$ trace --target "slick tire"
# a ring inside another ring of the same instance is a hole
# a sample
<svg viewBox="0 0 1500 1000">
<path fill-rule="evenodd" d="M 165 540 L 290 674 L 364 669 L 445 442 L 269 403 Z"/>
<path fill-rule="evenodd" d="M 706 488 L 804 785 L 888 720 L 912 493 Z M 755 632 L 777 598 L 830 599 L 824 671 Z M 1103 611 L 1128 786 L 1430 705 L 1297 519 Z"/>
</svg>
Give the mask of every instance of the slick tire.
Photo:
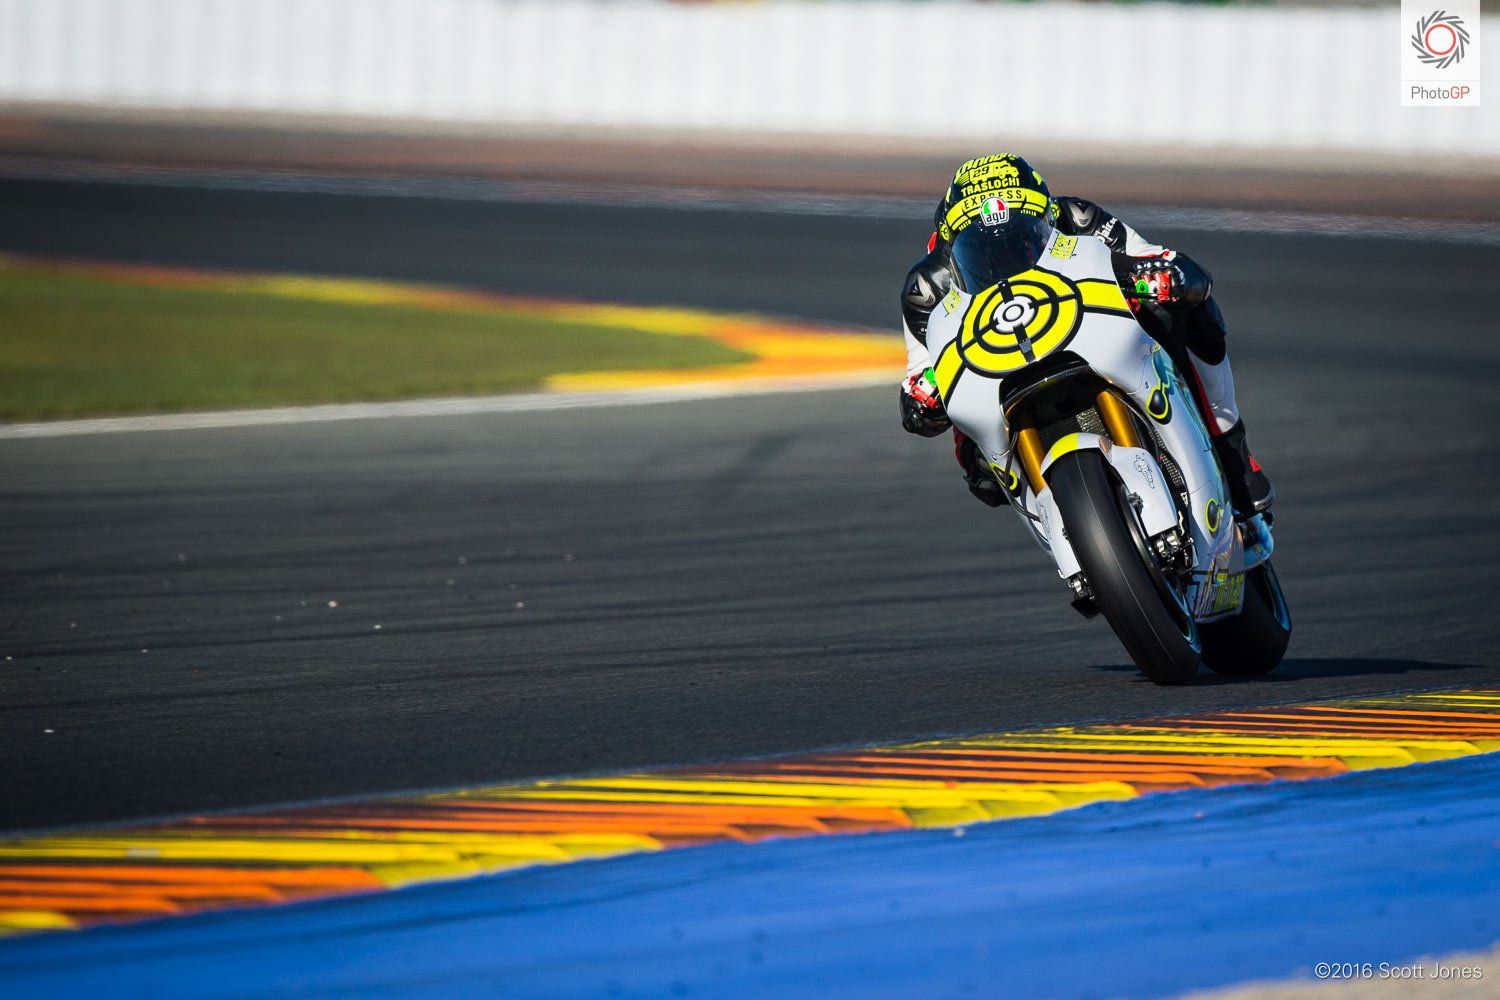
<svg viewBox="0 0 1500 1000">
<path fill-rule="evenodd" d="M 1193 677 L 1201 661 L 1201 642 L 1196 624 L 1172 597 L 1155 564 L 1151 563 L 1134 513 L 1101 454 L 1082 450 L 1063 456 L 1049 469 L 1048 478 L 1072 548 L 1093 591 L 1098 607 L 1134 662 L 1151 681 L 1164 685 L 1180 684 Z"/>
<path fill-rule="evenodd" d="M 1227 619 L 1199 626 L 1202 639 L 1202 653 L 1204 664 L 1217 673 L 1228 675 L 1263 675 L 1272 671 L 1281 661 L 1288 645 L 1292 627 L 1291 616 L 1278 579 L 1270 562 L 1265 562 L 1246 575 L 1243 609 L 1239 614 Z"/>
</svg>

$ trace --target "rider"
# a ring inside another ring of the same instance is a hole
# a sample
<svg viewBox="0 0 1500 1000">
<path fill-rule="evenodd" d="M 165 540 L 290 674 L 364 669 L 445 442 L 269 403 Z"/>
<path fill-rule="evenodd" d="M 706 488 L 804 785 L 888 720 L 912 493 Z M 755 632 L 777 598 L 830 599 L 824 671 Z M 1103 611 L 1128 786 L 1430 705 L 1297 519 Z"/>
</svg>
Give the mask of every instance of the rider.
<svg viewBox="0 0 1500 1000">
<path fill-rule="evenodd" d="M 955 283 L 955 254 L 988 253 L 1020 247 L 1028 260 L 1018 271 L 1037 261 L 1054 229 L 1064 235 L 1096 237 L 1111 249 L 1114 269 L 1122 288 L 1133 292 L 1143 280 L 1155 302 L 1130 300 L 1142 325 L 1185 369 L 1225 473 L 1235 511 L 1243 518 L 1270 509 L 1274 494 L 1268 478 L 1248 449 L 1235 397 L 1223 316 L 1211 295 L 1212 277 L 1188 256 L 1147 242 L 1139 233 L 1099 206 L 1080 197 L 1053 197 L 1040 175 L 1019 155 L 1001 154 L 970 159 L 960 166 L 936 213 L 927 253 L 909 270 L 902 291 L 903 324 L 908 355 L 907 375 L 901 386 L 902 426 L 909 432 L 930 438 L 951 427 L 933 381 L 925 339 L 930 312 Z M 955 453 L 971 493 L 992 507 L 1007 503 L 1007 496 L 971 441 L 954 427 Z M 985 223 L 958 237 L 985 212 Z M 993 202 L 998 195 L 1007 205 L 1002 213 Z"/>
</svg>

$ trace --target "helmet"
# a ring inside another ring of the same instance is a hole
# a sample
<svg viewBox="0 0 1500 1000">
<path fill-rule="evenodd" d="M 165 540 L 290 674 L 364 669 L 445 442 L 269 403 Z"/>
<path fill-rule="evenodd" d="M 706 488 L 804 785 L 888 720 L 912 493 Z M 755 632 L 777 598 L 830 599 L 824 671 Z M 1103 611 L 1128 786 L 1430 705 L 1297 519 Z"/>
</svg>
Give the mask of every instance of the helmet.
<svg viewBox="0 0 1500 1000">
<path fill-rule="evenodd" d="M 1051 235 L 1058 209 L 1043 178 L 1022 158 L 1009 153 L 972 159 L 961 165 L 935 215 L 934 223 L 940 237 L 949 245 L 954 269 L 964 289 L 973 293 L 1027 269 L 1037 261 Z"/>
</svg>

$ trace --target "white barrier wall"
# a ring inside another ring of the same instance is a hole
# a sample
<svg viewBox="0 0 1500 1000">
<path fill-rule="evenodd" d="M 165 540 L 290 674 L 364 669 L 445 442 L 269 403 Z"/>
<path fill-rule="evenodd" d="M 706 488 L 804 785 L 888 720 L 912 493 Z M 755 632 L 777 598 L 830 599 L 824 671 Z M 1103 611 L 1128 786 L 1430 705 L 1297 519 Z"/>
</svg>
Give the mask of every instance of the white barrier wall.
<svg viewBox="0 0 1500 1000">
<path fill-rule="evenodd" d="M 999 139 L 1005 137 L 1303 149 L 1500 154 L 1500 116 L 1492 109 L 1402 109 L 1398 93 L 1399 11 L 1391 9 L 1084 4 L 770 0 L 757 3 L 588 2 L 576 0 L 0 0 L 0 101 L 77 103 L 206 112 L 222 110 L 391 117 L 524 126 L 623 126 Z M 1490 45 L 1485 69 L 1494 81 L 1500 45 Z"/>
</svg>

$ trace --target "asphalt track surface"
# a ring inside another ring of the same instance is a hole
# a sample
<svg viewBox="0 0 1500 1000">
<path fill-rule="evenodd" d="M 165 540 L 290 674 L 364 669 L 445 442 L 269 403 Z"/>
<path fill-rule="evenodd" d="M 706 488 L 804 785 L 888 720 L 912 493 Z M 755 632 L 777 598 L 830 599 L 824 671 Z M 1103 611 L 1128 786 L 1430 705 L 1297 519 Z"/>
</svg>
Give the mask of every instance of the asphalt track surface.
<svg viewBox="0 0 1500 1000">
<path fill-rule="evenodd" d="M 759 754 L 920 736 L 1500 681 L 1500 625 L 1493 609 L 1500 550 L 1494 291 L 1500 247 L 1159 230 L 1148 233 L 1198 256 L 1215 270 L 1252 440 L 1279 488 L 1278 565 L 1297 623 L 1288 661 L 1272 677 L 1155 688 L 1136 673 L 1103 623 L 1078 619 L 1048 564 L 1008 512 L 985 509 L 965 493 L 947 446 L 900 433 L 893 387 L 532 414 L 498 414 L 0 441 L 0 705 L 0 828 L 13 829 Z M 878 327 L 892 325 L 897 285 L 927 235 L 924 221 L 444 201 L 0 181 L 0 251 L 198 266 L 393 277 L 569 297 L 738 309 Z"/>
</svg>

